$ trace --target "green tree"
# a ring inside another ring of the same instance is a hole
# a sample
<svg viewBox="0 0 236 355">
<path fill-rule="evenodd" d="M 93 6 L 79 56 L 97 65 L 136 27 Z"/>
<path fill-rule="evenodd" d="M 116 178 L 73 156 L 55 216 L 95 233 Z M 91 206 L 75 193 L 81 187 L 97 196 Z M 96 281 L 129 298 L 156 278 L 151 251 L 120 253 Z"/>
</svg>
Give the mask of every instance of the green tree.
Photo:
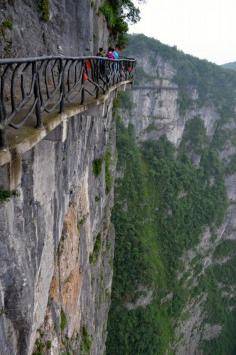
<svg viewBox="0 0 236 355">
<path fill-rule="evenodd" d="M 106 0 L 100 8 L 100 10 L 106 18 L 109 26 L 113 33 L 117 38 L 118 45 L 123 48 L 127 44 L 128 40 L 127 34 L 128 30 L 128 23 L 137 23 L 140 19 L 140 12 L 139 8 L 134 5 L 133 1 L 129 0 Z M 140 4 L 143 0 L 138 1 L 140 2 Z"/>
</svg>

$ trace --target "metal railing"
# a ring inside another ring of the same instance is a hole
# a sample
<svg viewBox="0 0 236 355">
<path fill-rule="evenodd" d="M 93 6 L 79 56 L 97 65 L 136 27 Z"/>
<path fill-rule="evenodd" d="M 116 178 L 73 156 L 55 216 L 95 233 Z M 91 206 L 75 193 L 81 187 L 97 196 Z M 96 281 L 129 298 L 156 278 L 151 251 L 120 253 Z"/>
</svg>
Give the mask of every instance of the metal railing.
<svg viewBox="0 0 236 355">
<path fill-rule="evenodd" d="M 6 131 L 9 126 L 15 129 L 22 127 L 25 123 L 30 121 L 37 128 L 42 128 L 45 115 L 52 112 L 63 112 L 65 106 L 73 103 L 82 104 L 90 97 L 98 98 L 100 94 L 104 94 L 110 87 L 120 82 L 133 79 L 135 66 L 136 63 L 134 59 L 128 59 L 112 60 L 101 57 L 37 57 L 39 58 L 11 59 L 4 59 L 0 60 L 0 150 L 7 146 Z"/>
</svg>

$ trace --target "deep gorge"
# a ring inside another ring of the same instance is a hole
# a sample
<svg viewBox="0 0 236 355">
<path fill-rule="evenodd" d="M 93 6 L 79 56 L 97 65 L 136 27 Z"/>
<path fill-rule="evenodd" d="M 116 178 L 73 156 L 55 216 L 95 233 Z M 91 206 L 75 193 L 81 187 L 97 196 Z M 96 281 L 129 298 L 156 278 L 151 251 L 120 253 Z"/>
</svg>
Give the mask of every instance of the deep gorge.
<svg viewBox="0 0 236 355">
<path fill-rule="evenodd" d="M 236 73 L 191 56 L 143 35 L 129 36 L 129 44 L 122 55 L 137 58 L 136 76 L 132 87 L 115 88 L 103 100 L 95 102 L 85 112 L 74 114 L 21 156 L 13 156 L 17 163 L 13 178 L 15 185 L 13 191 L 5 191 L 5 182 L 14 168 L 0 169 L 0 354 L 5 355 L 175 355 L 234 355 L 236 350 L 235 329 L 236 267 L 236 158 Z M 117 40 L 123 45 L 126 40 L 125 33 L 128 27 L 120 20 L 118 3 L 113 1 L 59 1 L 55 0 L 34 2 L 21 1 L 3 1 L 0 5 L 0 50 L 2 58 L 13 57 L 53 55 L 93 55 L 100 46 L 107 47 Z"/>
<path fill-rule="evenodd" d="M 221 69 L 214 65 L 183 54 L 154 40 L 141 35 L 131 36 L 127 53 L 138 57 L 137 75 L 133 90 L 120 96 L 119 108 L 116 112 L 118 161 L 115 194 L 115 205 L 112 216 L 116 234 L 112 302 L 109 316 L 107 354 L 233 354 L 235 347 L 234 335 L 235 323 L 234 299 L 235 276 L 234 196 L 235 112 L 235 74 Z"/>
</svg>

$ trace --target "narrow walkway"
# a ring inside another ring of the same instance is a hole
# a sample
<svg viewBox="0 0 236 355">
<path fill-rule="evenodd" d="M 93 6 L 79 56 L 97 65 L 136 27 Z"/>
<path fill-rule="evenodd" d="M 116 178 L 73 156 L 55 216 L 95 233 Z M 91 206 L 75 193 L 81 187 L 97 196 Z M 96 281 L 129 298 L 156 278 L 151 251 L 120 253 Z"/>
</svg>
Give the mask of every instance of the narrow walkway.
<svg viewBox="0 0 236 355">
<path fill-rule="evenodd" d="M 9 151 L 8 147 L 12 150 L 22 139 L 26 139 L 28 134 L 42 137 L 67 118 L 86 110 L 86 105 L 96 104 L 96 100 L 104 100 L 104 95 L 108 94 L 109 90 L 114 89 L 121 85 L 125 85 L 132 82 L 136 63 L 134 59 L 130 59 L 110 60 L 106 58 L 98 57 L 41 57 L 37 58 L 13 59 L 0 59 L 0 165 L 9 160 L 6 156 Z"/>
</svg>

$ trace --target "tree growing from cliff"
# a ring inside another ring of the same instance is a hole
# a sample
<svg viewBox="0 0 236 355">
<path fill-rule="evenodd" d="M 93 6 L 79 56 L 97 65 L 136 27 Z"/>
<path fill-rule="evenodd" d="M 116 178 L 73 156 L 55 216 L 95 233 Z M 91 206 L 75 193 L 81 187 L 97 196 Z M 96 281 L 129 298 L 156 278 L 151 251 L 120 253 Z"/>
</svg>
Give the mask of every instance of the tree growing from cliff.
<svg viewBox="0 0 236 355">
<path fill-rule="evenodd" d="M 103 13 L 107 20 L 110 29 L 115 37 L 116 35 L 118 43 L 120 47 L 125 47 L 128 41 L 127 35 L 128 29 L 128 23 L 137 23 L 140 19 L 140 12 L 139 8 L 134 5 L 133 1 L 129 0 L 105 0 L 104 4 L 100 7 L 100 11 Z M 140 3 L 144 2 L 144 0 L 139 0 Z"/>
</svg>

